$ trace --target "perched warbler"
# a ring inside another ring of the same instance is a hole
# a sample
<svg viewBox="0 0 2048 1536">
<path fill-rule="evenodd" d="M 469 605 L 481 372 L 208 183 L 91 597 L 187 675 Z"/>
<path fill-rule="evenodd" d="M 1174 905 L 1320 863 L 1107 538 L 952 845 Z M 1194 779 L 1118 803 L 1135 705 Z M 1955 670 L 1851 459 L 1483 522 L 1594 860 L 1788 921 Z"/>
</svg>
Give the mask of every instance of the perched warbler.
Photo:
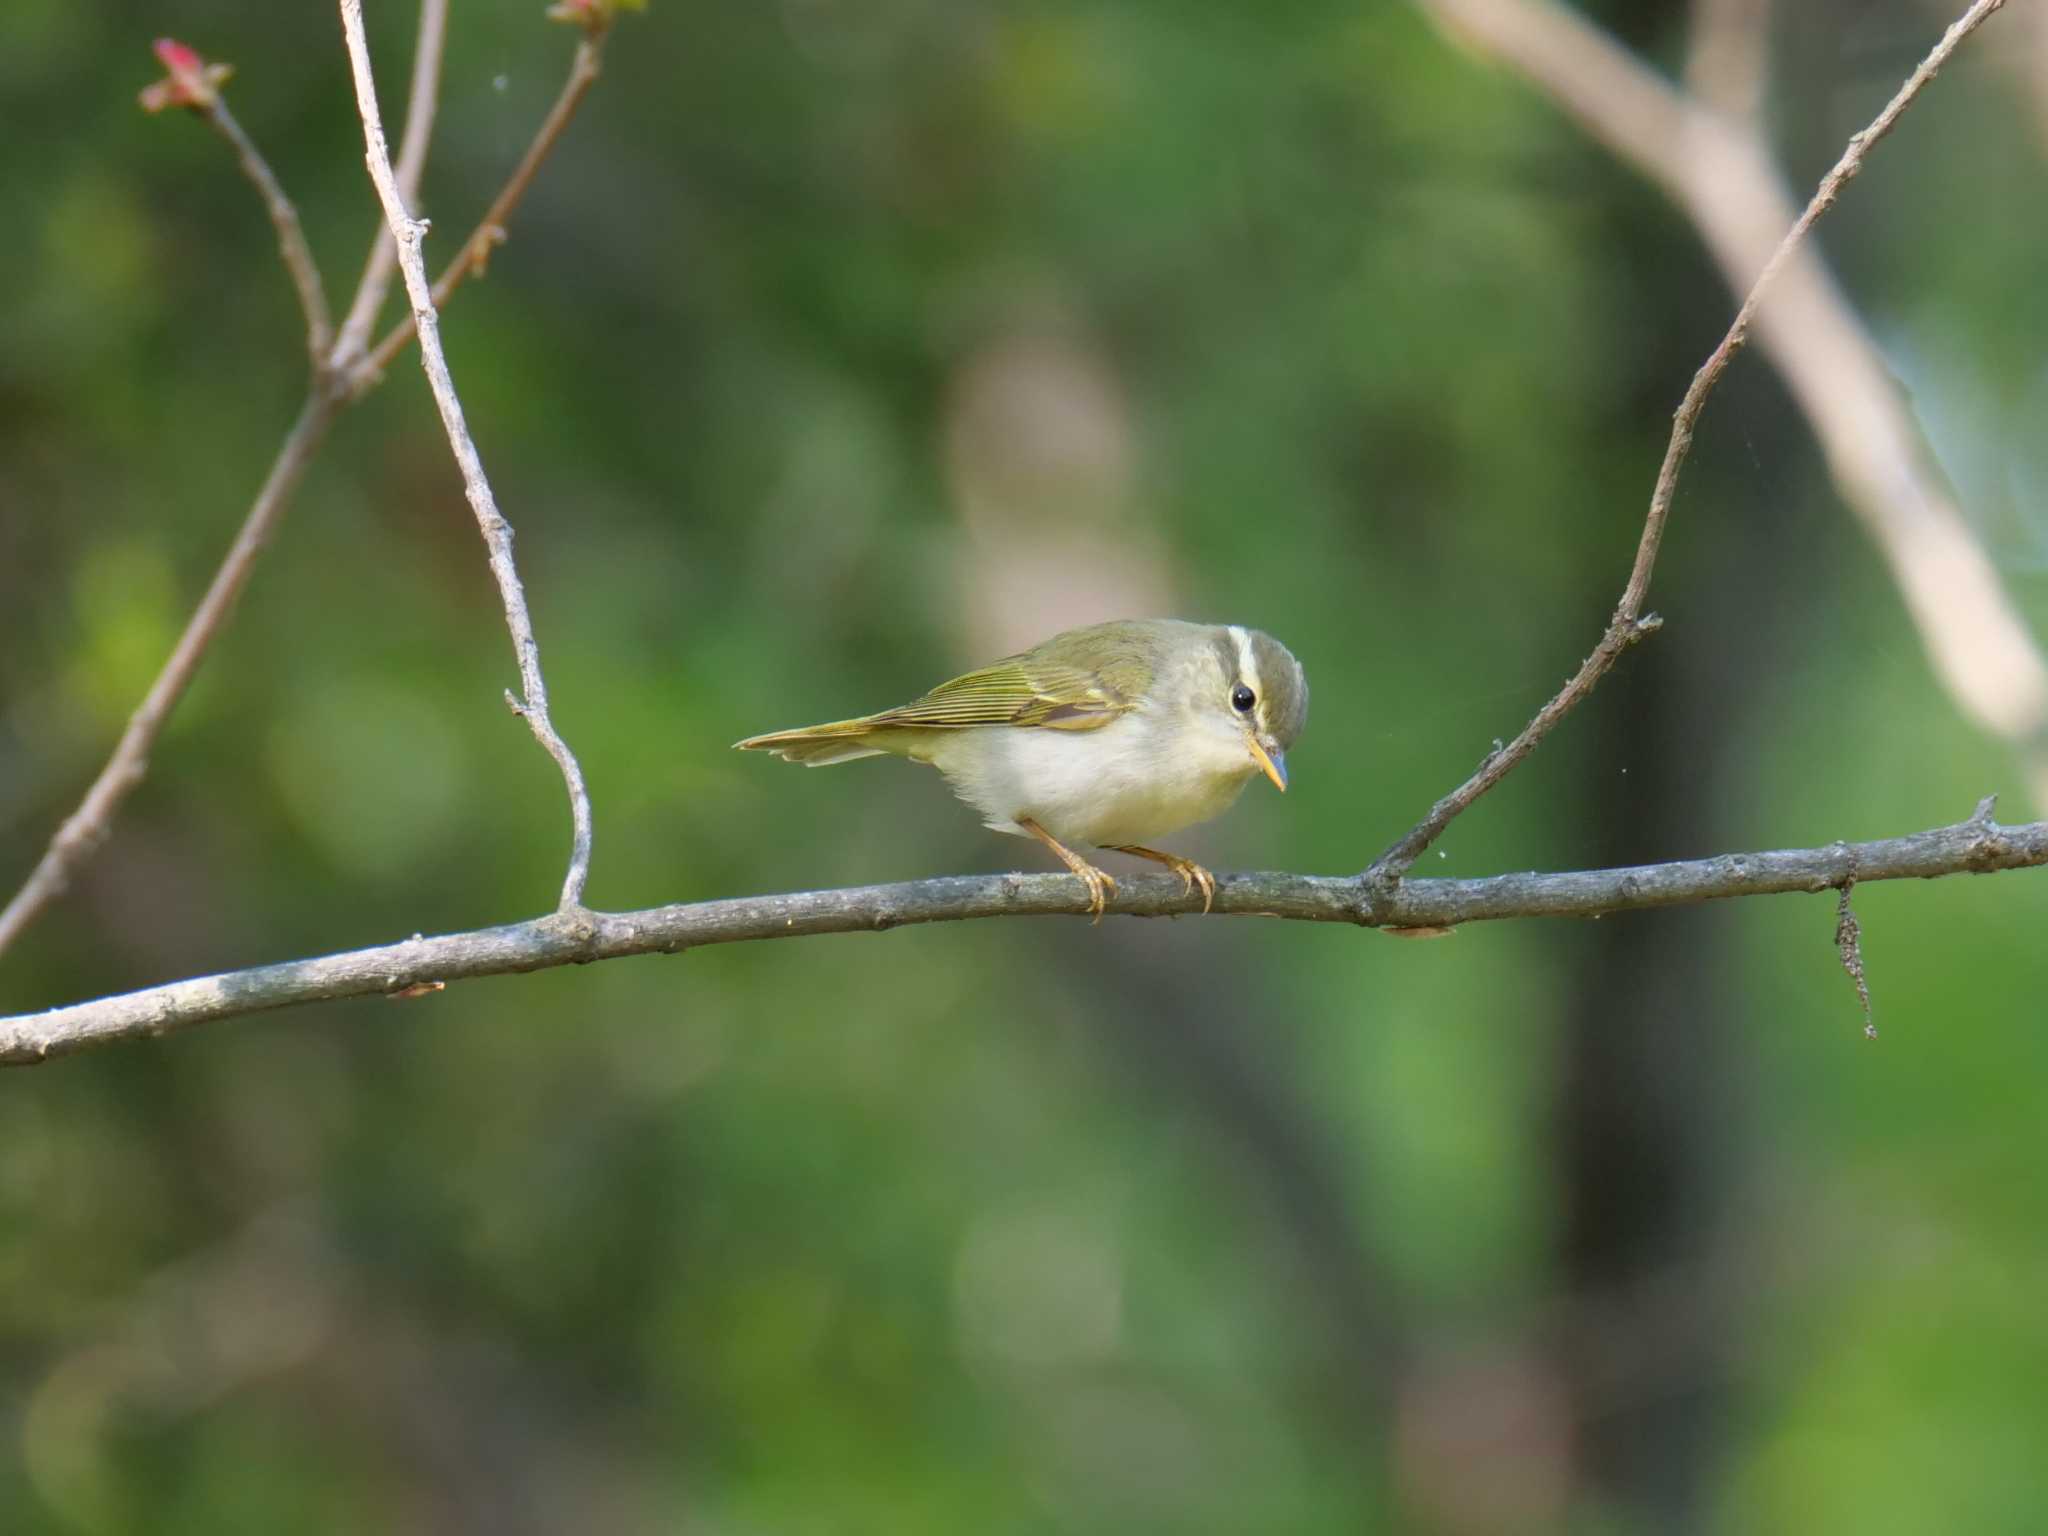
<svg viewBox="0 0 2048 1536">
<path fill-rule="evenodd" d="M 1309 692 L 1301 665 L 1283 645 L 1258 629 L 1167 620 L 1124 620 L 1066 631 L 1010 657 L 941 684 L 910 703 L 867 716 L 752 737 L 734 744 L 740 749 L 769 751 L 790 762 L 817 767 L 885 753 L 933 765 L 994 831 L 1039 839 L 1085 884 L 1098 922 L 1116 882 L 1075 848 L 1109 849 L 1165 864 L 1212 906 L 1216 883 L 1207 868 L 1147 844 L 1227 810 L 1253 775 L 1262 772 L 1283 792 L 1287 787 L 1286 755 L 1304 726 Z"/>
</svg>

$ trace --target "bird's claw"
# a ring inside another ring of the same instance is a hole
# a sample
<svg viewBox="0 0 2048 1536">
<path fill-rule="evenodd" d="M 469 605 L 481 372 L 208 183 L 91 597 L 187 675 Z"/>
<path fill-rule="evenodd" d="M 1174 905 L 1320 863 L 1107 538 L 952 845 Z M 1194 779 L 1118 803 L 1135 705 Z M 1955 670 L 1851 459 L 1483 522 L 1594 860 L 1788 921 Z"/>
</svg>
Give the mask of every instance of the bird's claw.
<svg viewBox="0 0 2048 1536">
<path fill-rule="evenodd" d="M 1094 924 L 1098 924 L 1105 912 L 1108 899 L 1116 892 L 1117 883 L 1111 875 L 1092 864 L 1060 842 L 1029 816 L 1018 816 L 1017 823 L 1025 832 L 1039 840 L 1065 863 L 1071 873 L 1084 884 L 1089 896 L 1088 908 Z"/>
<path fill-rule="evenodd" d="M 1183 896 L 1189 896 L 1198 885 L 1203 893 L 1203 915 L 1212 912 L 1216 889 L 1215 877 L 1205 867 L 1176 855 L 1137 845 L 1114 845 L 1118 851 L 1165 865 L 1183 881 Z"/>
<path fill-rule="evenodd" d="M 1116 893 L 1117 882 L 1108 872 L 1083 863 L 1073 871 L 1087 888 L 1089 895 L 1089 907 L 1092 925 L 1099 925 L 1105 912 L 1108 898 Z"/>
<path fill-rule="evenodd" d="M 1198 886 L 1203 894 L 1203 914 L 1208 915 L 1212 911 L 1216 890 L 1214 875 L 1204 867 L 1192 861 L 1169 856 L 1163 861 L 1183 882 L 1183 896 L 1190 896 Z"/>
</svg>

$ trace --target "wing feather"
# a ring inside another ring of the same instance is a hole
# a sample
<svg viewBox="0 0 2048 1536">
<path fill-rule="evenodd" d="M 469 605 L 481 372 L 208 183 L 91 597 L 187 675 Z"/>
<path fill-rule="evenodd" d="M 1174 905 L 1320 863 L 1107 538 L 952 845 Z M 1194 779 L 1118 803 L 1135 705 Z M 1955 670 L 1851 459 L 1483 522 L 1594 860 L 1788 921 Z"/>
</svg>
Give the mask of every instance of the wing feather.
<svg viewBox="0 0 2048 1536">
<path fill-rule="evenodd" d="M 1099 670 L 1048 654 L 1043 649 L 1014 656 L 945 682 L 913 701 L 882 713 L 748 738 L 734 745 L 743 750 L 767 750 L 788 761 L 818 766 L 884 753 L 918 756 L 912 745 L 920 731 L 1003 725 L 1083 732 L 1103 727 L 1136 706 L 1131 669 L 1113 658 Z M 1093 633 L 1084 631 L 1056 639 L 1069 640 Z"/>
<path fill-rule="evenodd" d="M 1106 724 L 1131 708 L 1131 701 L 1091 670 L 1026 654 L 1012 657 L 941 684 L 920 698 L 870 718 L 870 726 L 942 728 L 1002 724 L 1086 731 Z"/>
</svg>

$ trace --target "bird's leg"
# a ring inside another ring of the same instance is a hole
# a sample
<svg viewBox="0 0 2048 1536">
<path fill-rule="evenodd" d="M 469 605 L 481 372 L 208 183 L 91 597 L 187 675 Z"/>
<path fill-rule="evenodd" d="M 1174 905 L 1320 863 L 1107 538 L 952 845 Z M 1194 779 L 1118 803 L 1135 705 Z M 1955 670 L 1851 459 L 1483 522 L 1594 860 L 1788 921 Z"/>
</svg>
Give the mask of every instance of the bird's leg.
<svg viewBox="0 0 2048 1536">
<path fill-rule="evenodd" d="M 1137 845 L 1111 845 L 1115 851 L 1164 864 L 1182 879 L 1184 895 L 1191 893 L 1194 887 L 1199 886 L 1204 896 L 1203 914 L 1207 914 L 1212 910 L 1216 889 L 1214 875 L 1203 866 L 1173 854 Z"/>
<path fill-rule="evenodd" d="M 1066 847 L 1029 817 L 1017 817 L 1017 824 L 1048 847 L 1088 889 L 1094 922 L 1098 923 L 1105 910 L 1108 897 L 1116 891 L 1116 882 L 1111 875 L 1089 863 Z"/>
</svg>

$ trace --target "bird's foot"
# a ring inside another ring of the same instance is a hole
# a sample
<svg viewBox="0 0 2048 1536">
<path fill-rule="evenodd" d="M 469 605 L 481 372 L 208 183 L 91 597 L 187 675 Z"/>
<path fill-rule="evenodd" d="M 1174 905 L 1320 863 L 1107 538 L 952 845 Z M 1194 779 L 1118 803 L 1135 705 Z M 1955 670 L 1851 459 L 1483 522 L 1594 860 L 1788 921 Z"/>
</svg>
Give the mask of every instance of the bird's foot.
<svg viewBox="0 0 2048 1536">
<path fill-rule="evenodd" d="M 1137 845 L 1116 845 L 1116 851 L 1164 864 L 1182 879 L 1184 896 L 1190 894 L 1198 885 L 1203 894 L 1203 914 L 1207 914 L 1212 910 L 1216 889 L 1215 877 L 1206 868 L 1194 862 L 1173 854 Z"/>
<path fill-rule="evenodd" d="M 1082 861 L 1077 861 L 1073 868 L 1075 875 L 1083 881 L 1089 891 L 1091 919 L 1092 924 L 1098 924 L 1105 912 L 1108 898 L 1116 893 L 1117 883 L 1108 872 Z"/>
<path fill-rule="evenodd" d="M 1109 873 L 1093 865 L 1066 847 L 1029 817 L 1018 817 L 1017 824 L 1046 845 L 1088 889 L 1089 907 L 1093 923 L 1098 924 L 1106 909 L 1108 899 L 1116 893 L 1118 883 Z"/>
</svg>

